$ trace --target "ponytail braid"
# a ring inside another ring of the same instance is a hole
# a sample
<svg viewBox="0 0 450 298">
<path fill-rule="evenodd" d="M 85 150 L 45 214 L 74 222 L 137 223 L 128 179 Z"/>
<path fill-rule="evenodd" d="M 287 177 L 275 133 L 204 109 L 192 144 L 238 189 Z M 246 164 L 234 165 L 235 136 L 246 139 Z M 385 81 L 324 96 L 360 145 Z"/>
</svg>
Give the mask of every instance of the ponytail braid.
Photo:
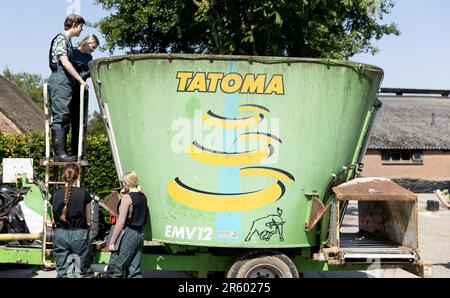
<svg viewBox="0 0 450 298">
<path fill-rule="evenodd" d="M 68 204 L 71 198 L 72 191 L 73 185 L 73 179 L 69 179 L 65 188 L 64 195 L 64 207 L 60 218 L 61 220 L 66 222 L 67 221 L 66 218 L 67 214 Z"/>
<path fill-rule="evenodd" d="M 78 178 L 79 172 L 78 166 L 75 164 L 70 164 L 65 167 L 63 176 L 66 183 L 65 189 L 64 192 L 64 207 L 62 213 L 60 217 L 61 220 L 67 222 L 67 218 L 66 220 L 68 209 L 68 205 L 70 201 L 72 194 L 73 185 L 74 181 Z"/>
</svg>

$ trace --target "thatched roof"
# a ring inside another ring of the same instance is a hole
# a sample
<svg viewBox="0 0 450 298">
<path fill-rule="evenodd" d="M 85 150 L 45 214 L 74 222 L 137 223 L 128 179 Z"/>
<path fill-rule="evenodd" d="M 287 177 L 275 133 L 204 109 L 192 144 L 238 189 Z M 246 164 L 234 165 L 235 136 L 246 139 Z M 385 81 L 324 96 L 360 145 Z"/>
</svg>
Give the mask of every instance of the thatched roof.
<svg viewBox="0 0 450 298">
<path fill-rule="evenodd" d="M 44 120 L 45 118 L 43 109 L 34 102 L 19 88 L 17 86 L 0 75 L 0 131 L 7 132 L 13 132 L 26 133 L 44 130 Z"/>
<path fill-rule="evenodd" d="M 446 97 L 414 96 L 383 96 L 379 99 L 384 103 L 378 113 L 369 143 L 369 149 L 415 149 L 430 150 L 434 149 L 439 150 L 450 149 L 450 98 Z"/>
</svg>

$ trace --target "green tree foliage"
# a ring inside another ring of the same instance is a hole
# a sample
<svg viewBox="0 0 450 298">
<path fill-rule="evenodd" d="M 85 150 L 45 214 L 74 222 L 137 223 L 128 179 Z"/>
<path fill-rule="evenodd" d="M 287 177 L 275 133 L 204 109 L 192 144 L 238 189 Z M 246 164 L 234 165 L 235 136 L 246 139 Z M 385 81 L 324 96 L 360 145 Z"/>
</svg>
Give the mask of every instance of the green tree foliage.
<svg viewBox="0 0 450 298">
<path fill-rule="evenodd" d="M 44 168 L 39 166 L 39 162 L 45 155 L 45 149 L 44 134 L 40 133 L 33 133 L 25 135 L 17 134 L 4 134 L 0 132 L 0 158 L 33 158 L 34 163 L 33 168 L 35 173 L 35 177 L 39 180 L 44 180 L 44 174 L 43 170 Z M 42 170 L 38 169 L 42 168 Z"/>
<path fill-rule="evenodd" d="M 100 134 L 96 136 L 88 136 L 87 141 L 87 146 L 88 158 L 90 162 L 90 166 L 83 168 L 83 177 L 84 185 L 91 193 L 96 195 L 102 199 L 114 189 L 120 186 L 117 176 L 108 139 L 105 135 Z M 45 157 L 45 142 L 43 133 L 35 133 L 23 135 L 19 134 L 6 134 L 0 133 L 0 158 L 33 158 L 33 167 L 36 181 L 44 180 L 45 168 L 39 164 L 41 159 Z M 51 175 L 61 175 L 60 171 L 53 171 Z"/>
<path fill-rule="evenodd" d="M 7 67 L 3 72 L 3 76 L 10 81 L 23 90 L 28 97 L 29 97 L 40 106 L 43 106 L 43 87 L 45 80 L 41 75 L 35 74 L 31 74 L 26 72 L 14 73 Z"/>
<path fill-rule="evenodd" d="M 103 198 L 110 193 L 115 188 L 120 187 L 119 181 L 113 159 L 109 141 L 106 135 L 102 134 L 94 136 L 89 136 L 87 139 L 87 155 L 91 165 L 84 169 L 85 177 L 84 181 L 85 183 L 85 187 L 91 192 L 96 194 L 101 198 Z"/>
<path fill-rule="evenodd" d="M 311 57 L 323 58 L 346 59 L 357 53 L 366 52 L 376 53 L 377 49 L 373 46 L 372 41 L 381 39 L 385 35 L 400 34 L 395 24 L 382 24 L 382 17 L 389 13 L 394 4 L 391 0 L 237 0 L 142 0 L 138 1 L 118 0 L 95 0 L 112 14 L 102 20 L 96 25 L 106 38 L 106 47 L 112 51 L 116 48 L 125 49 L 132 53 L 155 52 L 224 54 Z"/>
<path fill-rule="evenodd" d="M 98 136 L 99 135 L 106 135 L 106 130 L 102 114 L 98 111 L 94 111 L 94 112 L 91 116 L 90 114 L 90 119 L 88 123 L 88 126 L 87 131 L 88 135 Z"/>
</svg>

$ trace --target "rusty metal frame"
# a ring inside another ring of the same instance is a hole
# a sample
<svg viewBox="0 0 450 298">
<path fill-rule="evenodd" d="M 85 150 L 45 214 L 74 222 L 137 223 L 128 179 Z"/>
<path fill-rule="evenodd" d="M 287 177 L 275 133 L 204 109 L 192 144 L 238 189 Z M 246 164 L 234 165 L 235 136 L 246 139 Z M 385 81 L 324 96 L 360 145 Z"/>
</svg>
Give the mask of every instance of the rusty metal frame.
<svg viewBox="0 0 450 298">
<path fill-rule="evenodd" d="M 311 209 L 309 217 L 309 221 L 305 224 L 305 231 L 309 232 L 312 231 L 312 230 L 322 217 L 330 205 L 329 203 L 326 207 L 319 198 L 319 197 L 315 195 L 311 197 Z"/>
<path fill-rule="evenodd" d="M 431 270 L 428 265 L 421 260 L 418 251 L 418 216 L 417 195 L 409 191 L 387 179 L 378 178 L 356 179 L 342 184 L 333 188 L 329 236 L 328 243 L 312 256 L 315 261 L 324 261 L 331 265 L 341 266 L 345 264 L 370 264 L 375 258 L 381 267 L 392 266 L 404 269 L 422 277 L 431 275 Z M 402 211 L 401 204 L 408 204 L 408 212 L 401 218 L 402 222 L 397 224 L 404 226 L 396 230 L 404 229 L 404 242 L 394 238 L 396 245 L 380 241 L 381 246 L 377 246 L 377 239 L 372 236 L 361 242 L 356 241 L 349 246 L 343 247 L 344 241 L 348 242 L 353 236 L 342 239 L 340 234 L 341 210 L 342 203 L 353 199 L 370 208 L 370 204 L 380 204 L 386 208 L 397 208 L 392 211 Z M 376 245 L 366 247 L 366 243 Z"/>
<path fill-rule="evenodd" d="M 337 199 L 335 195 L 332 195 L 331 211 L 329 239 L 329 246 L 334 247 L 339 247 L 340 241 L 339 242 L 340 219 L 339 221 L 340 215 L 340 203 Z"/>
</svg>

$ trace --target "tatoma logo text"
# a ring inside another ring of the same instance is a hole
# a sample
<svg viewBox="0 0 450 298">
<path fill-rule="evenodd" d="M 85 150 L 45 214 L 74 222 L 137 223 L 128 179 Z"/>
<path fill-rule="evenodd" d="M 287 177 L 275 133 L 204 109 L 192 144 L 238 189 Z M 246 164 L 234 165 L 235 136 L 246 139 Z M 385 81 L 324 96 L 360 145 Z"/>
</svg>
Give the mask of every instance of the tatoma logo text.
<svg viewBox="0 0 450 298">
<path fill-rule="evenodd" d="M 244 94 L 264 94 L 268 95 L 273 94 L 280 95 L 284 95 L 284 86 L 283 75 L 279 74 L 276 74 L 270 77 L 265 74 L 247 74 L 243 76 L 238 73 L 227 73 L 229 74 L 211 72 L 207 73 L 203 72 L 192 72 L 180 71 L 177 73 L 178 85 L 177 92 L 196 92 L 215 93 L 219 88 L 225 93 L 236 93 L 238 92 Z"/>
</svg>

